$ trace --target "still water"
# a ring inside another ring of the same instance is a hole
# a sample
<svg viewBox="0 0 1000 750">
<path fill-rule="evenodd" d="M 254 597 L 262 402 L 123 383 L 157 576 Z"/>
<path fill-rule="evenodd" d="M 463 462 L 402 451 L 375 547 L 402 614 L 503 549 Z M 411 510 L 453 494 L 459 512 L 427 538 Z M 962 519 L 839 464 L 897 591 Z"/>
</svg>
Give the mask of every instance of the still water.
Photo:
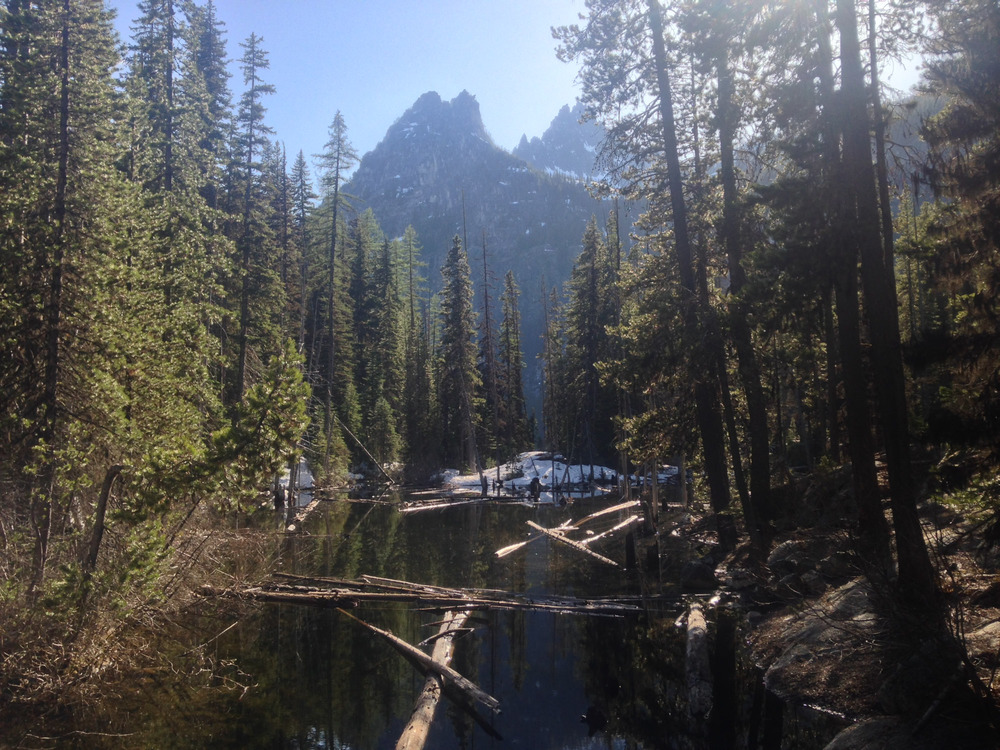
<svg viewBox="0 0 1000 750">
<path fill-rule="evenodd" d="M 234 607 L 229 600 L 205 600 L 179 621 L 163 652 L 170 668 L 149 670 L 123 685 L 117 698 L 81 714 L 71 711 L 17 728 L 18 748 L 267 748 L 277 750 L 376 750 L 394 748 L 423 684 L 423 677 L 384 640 L 336 609 L 254 603 Z M 477 612 L 468 624 L 473 631 L 458 640 L 452 666 L 500 701 L 499 716 L 480 708 L 475 715 L 445 697 L 439 706 L 427 749 L 526 748 L 533 750 L 628 750 L 780 747 L 790 749 L 823 747 L 837 729 L 814 720 L 797 723 L 780 707 L 769 716 L 757 673 L 739 646 L 738 611 L 714 610 L 709 627 L 713 640 L 733 644 L 726 661 L 715 659 L 716 686 L 729 685 L 706 721 L 689 717 L 685 691 L 684 632 L 674 624 L 683 604 L 673 603 L 648 614 L 617 618 L 533 612 Z M 500 560 L 494 551 L 537 534 L 525 524 L 530 520 L 547 528 L 585 516 L 615 501 L 586 499 L 569 506 L 479 505 L 403 514 L 397 509 L 398 497 L 383 505 L 339 501 L 320 504 L 298 535 L 285 535 L 285 515 L 267 511 L 240 522 L 235 554 L 218 564 L 244 580 L 256 580 L 263 563 L 289 574 L 356 579 L 366 574 L 433 585 L 587 597 L 669 593 L 678 566 L 696 550 L 667 550 L 656 573 L 610 567 L 544 537 Z M 354 607 L 351 614 L 415 644 L 436 633 L 442 614 L 402 604 L 382 603 Z M 624 563 L 625 541 L 614 537 L 596 545 L 602 554 Z M 622 519 L 611 514 L 586 527 L 599 534 Z"/>
<path fill-rule="evenodd" d="M 668 731 L 669 702 L 678 696 L 683 642 L 671 620 L 652 625 L 643 618 L 618 619 L 528 612 L 479 612 L 471 623 L 474 631 L 458 641 L 452 666 L 501 701 L 502 712 L 496 716 L 481 708 L 478 720 L 447 699 L 441 701 L 428 748 L 507 748 L 560 749 L 661 747 Z M 258 605 L 251 616 L 216 641 L 214 659 L 230 666 L 232 682 L 252 685 L 244 694 L 228 690 L 209 691 L 186 710 L 190 717 L 162 717 L 175 747 L 342 748 L 365 750 L 394 747 L 424 680 L 388 643 L 339 612 L 291 605 Z M 551 527 L 599 508 L 592 501 L 582 501 L 568 508 L 484 505 L 401 514 L 393 506 L 325 502 L 307 522 L 305 535 L 284 537 L 277 543 L 281 571 L 303 575 L 355 578 L 365 574 L 451 587 L 493 588 L 525 593 L 594 596 L 640 592 L 636 574 L 616 569 L 542 539 L 499 561 L 493 551 L 533 535 L 527 520 Z M 359 607 L 351 613 L 416 644 L 436 632 L 442 613 L 415 611 L 411 605 L 379 604 Z M 623 540 L 611 539 L 600 551 L 624 563 Z M 610 517 L 593 529 L 598 533 L 621 519 Z"/>
</svg>

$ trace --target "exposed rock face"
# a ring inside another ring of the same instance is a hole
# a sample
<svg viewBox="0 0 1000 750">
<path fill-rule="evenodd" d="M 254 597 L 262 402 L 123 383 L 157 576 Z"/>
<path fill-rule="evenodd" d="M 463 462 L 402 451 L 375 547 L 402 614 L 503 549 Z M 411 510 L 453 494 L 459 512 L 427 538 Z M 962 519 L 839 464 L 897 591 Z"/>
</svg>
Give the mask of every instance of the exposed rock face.
<svg viewBox="0 0 1000 750">
<path fill-rule="evenodd" d="M 599 176 L 601 171 L 595 162 L 605 135 L 603 128 L 592 122 L 581 123 L 584 110 L 583 105 L 577 104 L 573 109 L 565 105 L 542 136 L 529 139 L 525 135 L 513 152 L 514 156 L 520 157 L 542 171 L 561 174 L 574 179 L 584 180 Z"/>
<path fill-rule="evenodd" d="M 548 286 L 564 282 L 579 251 L 587 220 L 596 214 L 602 222 L 606 209 L 589 195 L 581 181 L 564 176 L 561 170 L 537 168 L 495 145 L 484 127 L 476 98 L 464 91 L 448 103 L 435 92 L 425 93 L 391 126 L 378 146 L 364 156 L 350 183 L 344 189 L 358 209 L 371 208 L 388 237 L 401 236 L 409 224 L 416 229 L 427 267 L 425 273 L 432 291 L 441 287 L 439 270 L 454 236 L 467 234 L 478 308 L 482 299 L 482 246 L 485 233 L 490 274 L 496 281 L 490 295 L 495 304 L 499 298 L 499 283 L 508 269 L 513 270 L 521 290 L 522 340 L 528 370 L 525 381 L 529 388 L 540 380 L 537 373 L 542 326 L 541 283 L 543 276 Z M 494 309 L 494 320 L 499 320 L 499 311 Z M 568 108 L 561 118 L 571 117 Z"/>
</svg>

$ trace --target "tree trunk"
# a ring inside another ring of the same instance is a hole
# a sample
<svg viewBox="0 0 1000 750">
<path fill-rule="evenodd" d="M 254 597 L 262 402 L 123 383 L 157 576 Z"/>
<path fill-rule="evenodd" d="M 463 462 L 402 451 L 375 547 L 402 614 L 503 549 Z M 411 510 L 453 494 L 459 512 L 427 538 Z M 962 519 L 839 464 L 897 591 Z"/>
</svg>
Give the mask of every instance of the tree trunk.
<svg viewBox="0 0 1000 750">
<path fill-rule="evenodd" d="M 444 685 L 443 680 L 434 673 L 428 675 L 410 718 L 396 745 L 396 750 L 422 750 L 426 745 L 430 729 Z M 436 662 L 449 667 L 454 651 L 454 634 L 462 628 L 470 613 L 449 611 L 445 615 L 430 658 Z"/>
<path fill-rule="evenodd" d="M 840 225 L 831 239 L 829 250 L 832 260 L 838 337 L 845 396 L 846 420 L 849 455 L 851 459 L 853 491 L 858 508 L 859 540 L 860 552 L 871 567 L 871 574 L 888 575 L 891 569 L 892 557 L 888 526 L 882 509 L 875 465 L 875 451 L 865 367 L 862 348 L 857 275 L 857 250 L 845 235 L 853 224 L 853 211 L 844 196 L 837 196 L 837 204 L 833 213 Z M 836 146 L 839 140 L 835 127 L 836 116 L 846 120 L 846 113 L 836 110 L 833 80 L 833 63 L 826 5 L 825 0 L 816 0 L 817 13 L 820 26 L 819 43 L 821 58 L 821 95 L 826 111 L 824 139 L 826 145 L 827 180 L 836 185 L 843 184 L 844 176 Z"/>
<path fill-rule="evenodd" d="M 108 469 L 105 476 L 95 513 L 94 525 L 82 566 L 84 573 L 89 576 L 95 570 L 105 526 L 106 511 L 111 491 L 114 481 L 120 474 L 124 467 L 120 465 L 114 465 Z"/>
<path fill-rule="evenodd" d="M 70 139 L 70 87 L 71 79 L 70 56 L 70 0 L 63 0 L 63 13 L 59 56 L 60 74 L 60 117 L 56 191 L 54 198 L 53 214 L 55 232 L 53 237 L 46 316 L 46 355 L 42 403 L 43 413 L 39 439 L 44 445 L 44 458 L 40 473 L 39 493 L 32 493 L 30 514 L 35 536 L 31 588 L 33 592 L 43 582 L 56 493 L 56 470 L 55 442 L 59 415 L 58 394 L 62 366 L 61 331 L 63 308 L 63 276 L 64 272 Z"/>
<path fill-rule="evenodd" d="M 700 340 L 699 321 L 699 301 L 694 275 L 692 249 L 688 226 L 668 69 L 664 44 L 661 12 L 658 0 L 647 0 L 648 19 L 652 36 L 655 70 L 658 88 L 662 146 L 668 169 L 668 178 L 675 244 L 678 260 L 680 282 L 687 298 L 682 301 L 686 334 L 696 352 L 702 355 L 695 360 L 710 361 L 710 354 Z M 731 499 L 724 445 L 725 439 L 719 407 L 719 394 L 714 379 L 702 372 L 693 373 L 696 414 L 702 440 L 706 474 L 710 489 L 710 500 L 713 511 L 720 512 L 728 507 Z"/>
<path fill-rule="evenodd" d="M 734 140 L 737 123 L 733 101 L 733 82 L 727 51 L 724 46 L 720 51 L 718 62 L 720 156 L 723 191 L 723 231 L 730 275 L 730 317 L 731 333 L 738 360 L 738 369 L 747 402 L 751 456 L 750 461 L 750 481 L 751 505 L 758 524 L 764 525 L 771 519 L 770 498 L 770 473 L 767 411 L 759 364 L 753 345 L 750 327 L 747 318 L 747 309 L 741 294 L 747 280 L 742 265 L 742 251 L 734 153 Z"/>
<path fill-rule="evenodd" d="M 844 156 L 848 207 L 857 219 L 848 225 L 856 228 L 855 239 L 861 255 L 861 272 L 872 351 L 874 376 L 888 469 L 899 570 L 899 592 L 902 600 L 914 606 L 936 606 L 939 601 L 936 574 L 930 560 L 917 513 L 909 451 L 908 417 L 905 376 L 903 372 L 896 297 L 893 279 L 886 262 L 881 234 L 877 194 L 871 161 L 870 122 L 867 110 L 854 0 L 838 0 L 836 21 L 841 40 L 842 96 L 846 110 L 844 119 Z"/>
</svg>

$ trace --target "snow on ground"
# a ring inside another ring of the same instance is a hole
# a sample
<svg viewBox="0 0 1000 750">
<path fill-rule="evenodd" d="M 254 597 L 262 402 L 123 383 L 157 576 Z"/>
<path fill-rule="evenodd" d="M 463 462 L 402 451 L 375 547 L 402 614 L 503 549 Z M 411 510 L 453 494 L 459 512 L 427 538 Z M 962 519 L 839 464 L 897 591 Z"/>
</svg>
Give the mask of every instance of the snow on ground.
<svg viewBox="0 0 1000 750">
<path fill-rule="evenodd" d="M 503 494 L 529 495 L 532 481 L 536 478 L 540 481 L 540 502 L 553 502 L 562 495 L 589 493 L 590 476 L 604 488 L 618 484 L 618 471 L 605 466 L 585 464 L 568 464 L 562 456 L 539 451 L 521 453 L 514 461 L 501 465 L 500 478 L 503 483 Z M 444 486 L 454 490 L 481 490 L 481 481 L 478 473 L 460 474 L 455 470 L 448 470 L 442 474 Z M 485 470 L 490 495 L 496 494 L 497 470 L 495 466 Z"/>
<path fill-rule="evenodd" d="M 537 477 L 540 483 L 540 502 L 554 502 L 566 496 L 590 494 L 591 477 L 597 491 L 605 491 L 620 484 L 621 479 L 617 470 L 609 467 L 595 464 L 568 464 L 562 455 L 539 451 L 521 453 L 514 461 L 500 465 L 500 479 L 503 483 L 501 495 L 529 496 L 532 480 Z M 444 487 L 454 491 L 481 492 L 481 481 L 478 473 L 460 474 L 456 469 L 446 469 L 439 475 Z M 662 465 L 658 471 L 658 483 L 662 485 L 676 484 L 678 471 L 676 466 Z M 495 466 L 484 470 L 490 495 L 496 495 L 497 470 Z M 650 481 L 648 477 L 633 474 L 628 478 L 633 486 L 643 486 Z"/>
</svg>

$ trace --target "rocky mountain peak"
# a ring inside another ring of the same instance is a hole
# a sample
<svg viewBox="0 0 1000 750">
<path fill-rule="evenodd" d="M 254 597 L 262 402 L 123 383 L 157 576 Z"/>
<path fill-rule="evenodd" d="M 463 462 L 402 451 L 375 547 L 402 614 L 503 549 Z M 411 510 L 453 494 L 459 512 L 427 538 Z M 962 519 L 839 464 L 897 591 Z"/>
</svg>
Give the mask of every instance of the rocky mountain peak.
<svg viewBox="0 0 1000 750">
<path fill-rule="evenodd" d="M 492 145 L 481 118 L 479 103 L 473 95 L 464 90 L 450 101 L 444 101 L 435 90 L 424 94 L 390 127 L 386 135 L 386 141 L 411 141 L 410 146 L 444 139 L 454 144 L 456 140 L 474 139 Z"/>
<path fill-rule="evenodd" d="M 353 196 L 356 209 L 372 209 L 383 231 L 390 237 L 401 236 L 408 225 L 415 227 L 423 252 L 429 288 L 440 288 L 440 267 L 455 235 L 469 237 L 478 300 L 482 300 L 482 245 L 488 244 L 490 274 L 500 280 L 510 268 L 521 286 L 522 340 L 528 365 L 527 382 L 538 383 L 537 358 L 543 325 L 541 279 L 548 285 L 560 284 L 568 277 L 589 217 L 607 210 L 588 193 L 583 184 L 557 169 L 536 169 L 521 158 L 495 145 L 486 133 L 475 96 L 464 91 L 447 103 L 435 92 L 424 93 L 390 128 L 376 148 L 364 156 L 344 192 Z M 494 306 L 499 295 L 496 289 L 490 294 Z M 529 400 L 537 407 L 537 394 L 529 394 Z M 561 119 L 574 117 L 568 107 Z"/>
<path fill-rule="evenodd" d="M 563 106 L 543 135 L 529 139 L 524 135 L 513 153 L 543 171 L 560 174 L 575 179 L 584 180 L 597 175 L 595 160 L 604 136 L 604 130 L 594 122 L 581 122 L 584 112 L 583 106 L 578 104 L 572 108 Z"/>
</svg>

